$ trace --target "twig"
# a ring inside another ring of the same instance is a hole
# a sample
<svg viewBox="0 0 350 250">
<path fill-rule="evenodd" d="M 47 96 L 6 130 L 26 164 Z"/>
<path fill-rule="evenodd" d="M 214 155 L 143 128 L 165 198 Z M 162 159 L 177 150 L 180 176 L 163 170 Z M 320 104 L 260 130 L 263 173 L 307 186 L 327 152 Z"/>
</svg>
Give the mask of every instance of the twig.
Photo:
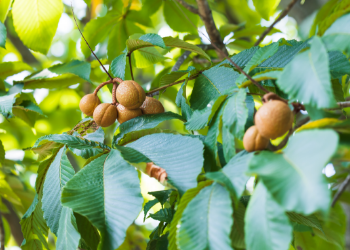
<svg viewBox="0 0 350 250">
<path fill-rule="evenodd" d="M 5 250 L 5 232 L 3 223 L 2 219 L 2 215 L 0 211 L 0 244 L 1 242 L 0 250 Z"/>
<path fill-rule="evenodd" d="M 210 63 L 210 61 L 205 58 L 198 58 L 194 57 L 193 60 L 195 63 L 201 64 Z M 211 62 L 216 63 L 218 63 L 222 61 L 221 59 L 212 59 Z"/>
<path fill-rule="evenodd" d="M 171 71 L 178 71 L 181 66 L 183 63 L 188 57 L 191 53 L 191 51 L 185 51 L 178 59 L 173 67 Z"/>
<path fill-rule="evenodd" d="M 271 91 L 269 91 L 257 82 L 250 76 L 245 72 L 234 62 L 232 60 L 230 57 L 214 43 L 202 32 L 198 29 L 183 11 L 179 6 L 178 6 L 180 10 L 184 16 L 197 30 L 200 33 L 209 40 L 212 46 L 225 58 L 230 62 L 243 74 L 255 85 L 261 90 L 265 92 L 265 93 L 269 93 Z M 196 0 L 199 1 L 206 1 L 204 0 Z M 211 16 L 211 12 L 209 8 L 210 14 Z M 176 1 L 175 3 L 177 4 Z M 214 25 L 215 27 L 215 24 Z M 216 30 L 216 27 L 215 28 Z"/>
<path fill-rule="evenodd" d="M 152 94 L 156 92 L 167 88 L 177 84 L 182 83 L 185 81 L 186 81 L 186 79 L 182 79 L 184 80 L 177 81 L 166 85 L 152 90 L 146 93 L 147 96 L 152 96 Z M 197 77 L 199 75 L 195 75 L 191 77 L 187 80 L 191 80 Z"/>
<path fill-rule="evenodd" d="M 130 71 L 132 80 L 134 80 L 133 72 L 132 69 L 131 54 L 128 54 L 129 60 Z"/>
<path fill-rule="evenodd" d="M 337 103 L 338 107 L 336 108 L 331 108 L 327 110 L 335 110 L 345 108 L 350 107 L 350 101 L 345 101 L 347 102 L 339 102 Z"/>
<path fill-rule="evenodd" d="M 184 0 L 175 0 L 188 10 L 195 14 L 199 14 L 198 9 L 194 6 L 189 4 Z"/>
<path fill-rule="evenodd" d="M 116 92 L 118 85 L 116 82 L 113 82 L 112 95 L 112 104 L 115 105 L 117 104 L 116 96 Z"/>
<path fill-rule="evenodd" d="M 348 185 L 349 185 L 350 181 L 350 174 L 349 174 L 344 181 L 340 186 L 338 190 L 333 199 L 331 206 L 334 207 L 334 206 L 336 202 L 340 197 L 345 190 Z"/>
<path fill-rule="evenodd" d="M 198 6 L 198 10 L 200 18 L 201 18 L 204 23 L 205 27 L 210 39 L 211 44 L 217 44 L 215 45 L 221 48 L 216 50 L 220 51 L 219 52 L 219 55 L 223 56 L 223 55 L 227 56 L 228 54 L 225 45 L 217 28 L 214 21 L 211 10 L 207 1 L 208 0 L 196 0 Z"/>
<path fill-rule="evenodd" d="M 269 150 L 274 151 L 280 150 L 281 149 L 286 145 L 288 141 L 290 136 L 299 128 L 303 125 L 310 121 L 310 117 L 306 117 L 298 122 L 294 127 L 295 128 L 290 129 L 288 134 L 285 137 L 280 143 L 278 146 L 275 146 L 270 143 L 268 147 L 269 147 Z"/>
<path fill-rule="evenodd" d="M 109 80 L 105 82 L 104 82 L 97 86 L 93 93 L 95 95 L 97 95 L 98 91 L 104 86 L 108 84 L 113 83 L 113 80 Z"/>
<path fill-rule="evenodd" d="M 82 37 L 87 45 L 94 56 L 98 61 L 102 67 L 105 72 L 112 81 L 113 79 L 111 75 L 110 75 L 104 66 L 96 55 L 91 48 L 89 44 L 85 38 L 79 27 L 76 19 L 75 16 L 73 8 L 73 6 L 71 6 L 74 20 L 75 20 L 75 23 Z"/>
<path fill-rule="evenodd" d="M 283 11 L 282 12 L 278 18 L 260 35 L 259 39 L 255 42 L 254 46 L 256 46 L 260 44 L 261 42 L 277 23 L 286 16 L 291 9 L 297 1 L 298 0 L 292 0 L 285 10 Z"/>
</svg>

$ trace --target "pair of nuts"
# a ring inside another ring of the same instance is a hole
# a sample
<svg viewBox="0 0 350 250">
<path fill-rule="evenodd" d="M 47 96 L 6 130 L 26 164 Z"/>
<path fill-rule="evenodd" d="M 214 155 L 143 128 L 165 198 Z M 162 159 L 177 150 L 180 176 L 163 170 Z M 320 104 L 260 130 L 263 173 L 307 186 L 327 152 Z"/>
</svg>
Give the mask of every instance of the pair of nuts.
<svg viewBox="0 0 350 250">
<path fill-rule="evenodd" d="M 92 116 L 97 125 L 104 127 L 107 127 L 113 124 L 117 119 L 120 124 L 143 114 L 156 114 L 164 112 L 164 106 L 157 100 L 150 97 L 146 97 L 145 93 L 141 86 L 136 82 L 131 80 L 122 81 L 115 92 L 115 96 L 119 103 L 119 104 L 101 103 L 98 97 L 96 91 L 92 94 L 85 95 L 81 100 L 79 106 L 81 111 L 88 116 Z"/>
<path fill-rule="evenodd" d="M 262 150 L 267 148 L 270 139 L 275 139 L 285 134 L 292 127 L 294 119 L 293 113 L 285 102 L 278 100 L 267 100 L 263 105 L 257 112 L 255 116 L 255 126 L 250 127 L 246 132 L 243 138 L 243 144 L 246 151 L 251 152 L 258 150 Z"/>
</svg>

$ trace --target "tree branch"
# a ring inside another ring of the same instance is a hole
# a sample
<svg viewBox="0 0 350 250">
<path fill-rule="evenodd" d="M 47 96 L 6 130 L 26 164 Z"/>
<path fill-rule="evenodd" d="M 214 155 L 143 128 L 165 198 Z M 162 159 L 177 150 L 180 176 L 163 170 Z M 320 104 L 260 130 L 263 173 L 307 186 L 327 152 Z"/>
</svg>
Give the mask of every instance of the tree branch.
<svg viewBox="0 0 350 250">
<path fill-rule="evenodd" d="M 277 23 L 286 16 L 291 9 L 297 1 L 298 0 L 292 0 L 290 4 L 287 7 L 273 23 L 260 35 L 259 39 L 255 42 L 254 46 L 256 46 L 260 44 L 261 42 Z"/>
<path fill-rule="evenodd" d="M 184 0 L 175 0 L 188 10 L 195 14 L 199 14 L 198 9 L 194 6 L 189 4 Z"/>
<path fill-rule="evenodd" d="M 350 101 L 345 101 L 347 102 L 337 102 L 338 107 L 336 108 L 332 108 L 327 110 L 335 110 L 345 108 L 350 107 Z"/>
<path fill-rule="evenodd" d="M 219 47 L 219 48 L 227 57 L 228 53 L 225 46 L 225 45 L 217 28 L 214 21 L 211 10 L 207 1 L 205 0 L 196 0 L 198 5 L 198 9 L 199 15 L 204 23 L 207 32 L 209 36 L 210 40 L 211 43 L 214 44 Z M 225 58 L 223 57 L 222 56 L 222 52 L 218 51 L 220 57 Z"/>
<path fill-rule="evenodd" d="M 350 174 L 349 174 L 344 181 L 340 186 L 338 190 L 333 199 L 333 200 L 331 205 L 333 208 L 336 202 L 340 197 L 341 195 L 345 190 L 348 185 L 349 185 L 350 181 Z"/>
<path fill-rule="evenodd" d="M 132 69 L 131 54 L 132 53 L 128 54 L 129 60 L 129 64 L 131 76 L 132 80 L 134 80 L 133 72 Z"/>
<path fill-rule="evenodd" d="M 24 239 L 21 229 L 20 220 L 17 214 L 14 210 L 12 204 L 8 201 L 6 199 L 2 198 L 3 203 L 5 204 L 9 211 L 8 213 L 4 213 L 2 214 L 3 216 L 7 221 L 10 227 L 12 236 L 14 237 L 15 241 L 19 247 L 21 245 Z"/>
<path fill-rule="evenodd" d="M 188 57 L 191 53 L 191 51 L 185 51 L 178 59 L 173 67 L 171 71 L 178 71 L 181 66 L 183 63 Z"/>
</svg>

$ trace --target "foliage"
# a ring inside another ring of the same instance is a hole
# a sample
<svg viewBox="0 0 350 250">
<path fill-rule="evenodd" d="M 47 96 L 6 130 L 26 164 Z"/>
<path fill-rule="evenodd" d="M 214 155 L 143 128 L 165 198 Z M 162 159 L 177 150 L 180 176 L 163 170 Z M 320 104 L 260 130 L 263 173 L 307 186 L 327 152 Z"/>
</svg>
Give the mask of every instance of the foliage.
<svg viewBox="0 0 350 250">
<path fill-rule="evenodd" d="M 6 247 L 21 244 L 22 249 L 62 249 L 69 250 L 126 249 L 160 250 L 245 249 L 254 250 L 345 249 L 346 216 L 338 201 L 346 201 L 347 192 L 335 199 L 339 186 L 347 176 L 350 168 L 349 103 L 350 90 L 349 1 L 330 0 L 308 22 L 306 39 L 289 39 L 283 26 L 273 27 L 261 45 L 254 46 L 255 40 L 265 31 L 264 20 L 276 19 L 279 0 L 230 1 L 158 0 L 129 1 L 87 0 L 84 8 L 72 6 L 82 33 L 111 76 L 139 82 L 147 95 L 162 101 L 166 112 L 159 114 L 148 114 L 102 129 L 89 117 L 82 118 L 78 103 L 82 96 L 93 92 L 93 88 L 109 79 L 76 29 L 62 31 L 64 20 L 74 25 L 72 7 L 59 0 L 5 0 L 0 2 L 0 191 L 0 217 L 4 221 Z M 254 124 L 254 114 L 263 104 L 264 88 L 286 100 L 293 111 L 293 128 L 286 135 L 271 141 L 268 148 L 259 152 L 245 152 L 242 140 L 246 130 Z M 146 176 L 151 174 L 147 166 L 151 161 L 156 170 L 166 172 L 166 179 L 160 183 Z M 104 86 L 98 94 L 101 102 L 110 103 L 112 89 Z M 20 225 L 6 220 L 10 215 L 21 219 Z M 222 56 L 217 47 L 226 49 L 231 60 Z M 23 237 L 18 238 L 15 226 L 20 227 Z M 331 176 L 327 172 L 330 168 L 335 171 Z M 60 46 L 64 47 L 63 54 L 59 55 Z M 207 34 L 214 44 L 208 44 Z M 4 230 L 0 225 L 0 240 Z M 236 69 L 232 59 L 241 69 Z"/>
</svg>

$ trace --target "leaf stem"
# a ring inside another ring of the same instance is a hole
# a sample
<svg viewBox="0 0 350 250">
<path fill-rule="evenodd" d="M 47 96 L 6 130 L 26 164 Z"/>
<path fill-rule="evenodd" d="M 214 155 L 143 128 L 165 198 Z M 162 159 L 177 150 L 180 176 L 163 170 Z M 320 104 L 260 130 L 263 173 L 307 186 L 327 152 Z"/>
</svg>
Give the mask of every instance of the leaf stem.
<svg viewBox="0 0 350 250">
<path fill-rule="evenodd" d="M 345 190 L 348 185 L 349 185 L 350 181 L 350 174 L 349 174 L 344 181 L 340 186 L 338 190 L 333 199 L 331 206 L 334 207 L 334 206 L 336 202 L 340 197 Z"/>
<path fill-rule="evenodd" d="M 128 54 L 129 59 L 129 63 L 131 75 L 132 80 L 134 80 L 133 72 L 132 67 L 131 57 L 131 53 Z"/>
<path fill-rule="evenodd" d="M 175 0 L 188 10 L 195 14 L 199 14 L 198 9 L 194 6 L 189 4 L 184 0 Z"/>
<path fill-rule="evenodd" d="M 255 42 L 254 46 L 258 46 L 261 42 L 277 23 L 286 16 L 291 9 L 297 1 L 298 0 L 292 0 L 285 10 L 281 12 L 280 16 L 260 35 L 259 39 Z"/>
<path fill-rule="evenodd" d="M 113 82 L 112 97 L 112 104 L 115 105 L 117 104 L 116 96 L 116 92 L 118 85 L 116 82 Z"/>
<path fill-rule="evenodd" d="M 152 90 L 146 93 L 147 96 L 152 96 L 152 94 L 156 92 L 167 88 L 180 83 L 182 83 L 187 79 L 182 79 L 184 80 L 177 81 L 163 86 Z M 198 75 L 199 74 L 195 75 L 189 78 L 188 80 L 190 80 L 195 79 Z"/>
<path fill-rule="evenodd" d="M 102 87 L 111 83 L 113 83 L 113 79 L 111 80 L 107 80 L 109 81 L 104 82 L 97 86 L 93 93 L 95 95 L 97 95 L 98 92 Z"/>
</svg>

